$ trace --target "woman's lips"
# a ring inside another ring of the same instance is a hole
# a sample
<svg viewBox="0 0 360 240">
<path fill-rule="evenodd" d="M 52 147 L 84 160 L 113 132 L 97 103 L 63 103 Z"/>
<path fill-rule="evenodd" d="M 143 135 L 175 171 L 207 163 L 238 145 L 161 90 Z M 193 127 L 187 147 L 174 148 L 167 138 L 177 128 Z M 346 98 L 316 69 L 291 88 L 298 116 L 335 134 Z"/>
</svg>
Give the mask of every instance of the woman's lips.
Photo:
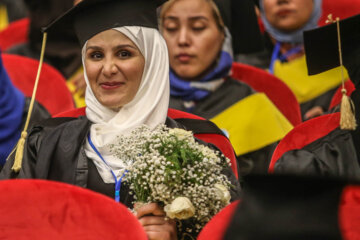
<svg viewBox="0 0 360 240">
<path fill-rule="evenodd" d="M 281 17 L 284 17 L 292 13 L 293 11 L 292 10 L 284 9 L 285 10 L 281 10 L 277 12 L 277 15 Z"/>
<path fill-rule="evenodd" d="M 108 90 L 115 89 L 123 85 L 125 83 L 119 82 L 103 82 L 105 83 L 101 83 L 100 85 L 103 89 Z"/>
<path fill-rule="evenodd" d="M 176 57 L 180 62 L 185 63 L 189 62 L 193 56 L 188 54 L 180 54 L 176 56 Z"/>
</svg>

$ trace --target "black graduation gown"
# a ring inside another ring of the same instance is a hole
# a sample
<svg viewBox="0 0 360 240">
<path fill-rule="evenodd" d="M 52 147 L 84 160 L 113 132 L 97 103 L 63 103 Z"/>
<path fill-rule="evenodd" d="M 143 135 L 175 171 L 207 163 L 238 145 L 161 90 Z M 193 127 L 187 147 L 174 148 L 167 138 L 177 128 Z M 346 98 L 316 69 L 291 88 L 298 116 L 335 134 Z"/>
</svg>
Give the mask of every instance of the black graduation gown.
<svg viewBox="0 0 360 240">
<path fill-rule="evenodd" d="M 354 131 L 342 130 L 338 128 L 331 132 L 327 135 L 313 142 L 299 150 L 293 150 L 286 153 L 279 159 L 275 165 L 275 173 L 292 173 L 339 176 L 343 177 L 360 179 L 360 94 L 360 46 L 358 49 L 354 49 L 351 56 L 344 55 L 344 64 L 348 71 L 351 80 L 354 82 L 356 89 L 351 96 L 355 106 L 355 115 L 358 127 Z"/>
<path fill-rule="evenodd" d="M 195 107 L 191 109 L 191 113 L 202 117 L 206 119 L 210 119 L 234 104 L 251 95 L 256 93 L 250 86 L 240 81 L 228 78 L 219 88 L 204 99 L 196 103 Z M 250 173 L 266 173 L 271 159 L 272 154 L 278 142 L 274 142 L 264 147 L 237 157 L 241 177 Z M 185 107 L 182 99 L 171 96 L 169 107 L 183 111 L 188 111 Z"/>
</svg>

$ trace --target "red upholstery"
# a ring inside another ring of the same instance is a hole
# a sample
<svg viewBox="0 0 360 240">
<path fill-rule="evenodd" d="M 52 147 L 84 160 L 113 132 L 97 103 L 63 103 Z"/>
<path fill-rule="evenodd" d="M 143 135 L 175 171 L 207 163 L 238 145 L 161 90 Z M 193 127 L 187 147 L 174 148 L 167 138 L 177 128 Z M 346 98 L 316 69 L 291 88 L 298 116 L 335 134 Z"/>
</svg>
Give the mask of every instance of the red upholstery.
<svg viewBox="0 0 360 240">
<path fill-rule="evenodd" d="M 232 69 L 232 77 L 246 83 L 250 86 L 256 91 L 265 93 L 267 96 L 274 104 L 292 124 L 294 127 L 302 122 L 301 118 L 300 107 L 293 92 L 279 79 L 271 74 L 261 69 L 251 66 L 239 63 L 234 63 Z"/>
<path fill-rule="evenodd" d="M 28 18 L 24 18 L 13 22 L 9 24 L 6 28 L 1 31 L 0 32 L 0 49 L 1 51 L 5 51 L 11 47 L 15 45 L 27 42 L 28 38 L 27 36 L 28 32 L 29 24 L 29 20 Z"/>
<path fill-rule="evenodd" d="M 342 86 L 340 86 L 337 90 L 332 98 L 329 108 L 330 109 L 334 108 L 335 107 L 341 103 L 342 95 L 342 91 L 341 93 Z M 347 96 L 350 96 L 351 94 L 355 89 L 355 87 L 351 80 L 347 80 L 344 85 L 346 90 L 347 90 Z"/>
<path fill-rule="evenodd" d="M 226 137 L 222 135 L 206 134 L 195 134 L 195 138 L 196 137 L 206 142 L 211 143 L 218 147 L 224 155 L 230 159 L 231 163 L 231 167 L 236 177 L 238 178 L 237 164 L 236 157 L 234 151 L 230 142 Z M 201 119 L 205 119 L 200 117 L 193 114 L 188 113 L 173 109 L 169 108 L 168 112 L 168 116 L 173 119 L 184 118 Z M 61 113 L 54 116 L 55 117 L 77 117 L 85 115 L 85 107 L 76 109 Z"/>
<path fill-rule="evenodd" d="M 297 126 L 288 133 L 279 143 L 274 152 L 270 163 L 269 170 L 270 174 L 274 171 L 274 167 L 277 160 L 286 152 L 291 150 L 300 149 L 314 141 L 326 135 L 338 127 L 339 127 L 340 117 L 340 113 L 333 113 L 311 119 Z"/>
<path fill-rule="evenodd" d="M 218 240 L 223 239 L 223 237 L 229 224 L 236 209 L 240 201 L 238 200 L 237 200 L 228 205 L 212 218 L 205 226 L 200 233 L 197 239 L 200 240 Z"/>
<path fill-rule="evenodd" d="M 360 238 L 360 186 L 348 186 L 343 189 L 339 210 L 339 220 L 340 228 L 344 240 L 359 240 Z"/>
<path fill-rule="evenodd" d="M 340 17 L 338 18 L 343 19 L 360 13 L 360 1 L 358 0 L 323 0 L 322 5 L 322 11 L 323 9 L 322 15 L 319 21 L 319 25 L 321 26 L 326 25 L 325 23 L 329 14 L 333 14 L 333 18 Z"/>
<path fill-rule="evenodd" d="M 65 239 L 94 240 L 102 239 L 113 240 L 123 239 L 138 240 L 147 239 L 146 234 L 139 222 L 129 210 L 124 205 L 117 203 L 112 199 L 98 193 L 82 188 L 64 183 L 40 180 L 8 180 L 0 182 L 0 191 L 4 193 L 0 200 L 0 239 L 12 239 L 61 240 Z"/>
<path fill-rule="evenodd" d="M 52 115 L 75 108 L 74 102 L 71 94 L 66 85 L 66 80 L 56 69 L 49 65 L 44 63 L 42 68 L 36 96 L 36 100 L 44 106 L 50 113 Z M 4 65 L 14 85 L 23 92 L 26 96 L 31 97 L 36 76 L 38 69 L 39 61 L 25 57 L 7 54 L 2 55 Z"/>
</svg>

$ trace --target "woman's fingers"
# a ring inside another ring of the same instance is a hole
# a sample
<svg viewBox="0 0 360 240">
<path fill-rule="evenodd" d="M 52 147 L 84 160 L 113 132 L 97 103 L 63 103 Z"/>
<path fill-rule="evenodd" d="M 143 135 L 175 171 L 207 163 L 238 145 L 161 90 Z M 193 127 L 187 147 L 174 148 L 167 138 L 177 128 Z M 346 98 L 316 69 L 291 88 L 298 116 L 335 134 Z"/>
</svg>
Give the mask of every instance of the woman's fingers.
<svg viewBox="0 0 360 240">
<path fill-rule="evenodd" d="M 154 225 L 147 225 L 143 226 L 143 227 L 146 232 L 149 239 L 173 240 L 178 238 L 177 237 L 176 225 L 175 221 L 171 220 L 167 220 L 169 221 L 165 221 L 164 224 Z M 161 218 L 159 217 L 153 217 L 156 218 Z"/>
<path fill-rule="evenodd" d="M 162 208 L 157 204 L 155 203 L 150 203 L 143 206 L 138 209 L 137 208 L 137 213 L 136 215 L 138 219 L 146 215 L 150 215 L 161 216 L 165 217 L 166 215 Z"/>
</svg>

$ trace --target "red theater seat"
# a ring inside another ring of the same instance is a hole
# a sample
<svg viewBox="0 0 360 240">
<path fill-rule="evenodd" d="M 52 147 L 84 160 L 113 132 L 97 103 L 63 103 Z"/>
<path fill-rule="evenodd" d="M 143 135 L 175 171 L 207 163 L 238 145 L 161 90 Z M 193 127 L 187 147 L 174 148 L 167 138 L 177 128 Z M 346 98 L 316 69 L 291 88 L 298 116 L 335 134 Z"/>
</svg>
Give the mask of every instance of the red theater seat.
<svg viewBox="0 0 360 240">
<path fill-rule="evenodd" d="M 44 63 L 42 67 L 38 88 L 36 96 L 36 100 L 44 106 L 50 113 L 52 115 L 75 108 L 74 102 L 71 94 L 67 87 L 65 78 L 54 68 L 48 64 Z M 31 97 L 38 69 L 39 62 L 36 60 L 21 56 L 8 54 L 2 54 L 3 63 L 14 85 L 24 93 L 26 97 Z"/>
<path fill-rule="evenodd" d="M 66 239 L 87 240 L 97 240 L 101 239 L 112 240 L 126 239 L 129 240 L 146 240 L 147 236 L 140 223 L 128 209 L 123 205 L 104 195 L 82 188 L 64 183 L 41 180 L 4 180 L 0 182 L 0 191 L 4 193 L 0 199 L 0 239 L 11 239 L 62 240 Z"/>
<path fill-rule="evenodd" d="M 215 133 L 198 133 L 194 132 L 195 137 L 199 138 L 205 142 L 211 143 L 218 147 L 224 155 L 230 159 L 231 163 L 231 167 L 236 177 L 238 177 L 238 173 L 236 157 L 234 151 L 230 142 L 226 136 Z M 168 117 L 175 119 L 194 119 L 203 120 L 205 119 L 193 114 L 188 113 L 173 109 L 169 108 L 168 113 Z M 85 115 L 85 107 L 76 109 L 61 113 L 54 116 L 55 117 L 77 117 Z"/>
<path fill-rule="evenodd" d="M 267 96 L 280 111 L 290 122 L 294 127 L 302 122 L 301 118 L 300 107 L 293 92 L 279 79 L 275 76 L 269 73 L 264 70 L 251 66 L 239 63 L 234 63 L 232 69 L 232 77 L 245 83 L 252 87 L 256 91 L 265 93 Z"/>
<path fill-rule="evenodd" d="M 219 240 L 223 239 L 223 237 L 226 231 L 236 209 L 240 201 L 238 200 L 237 200 L 228 205 L 212 218 L 205 226 L 200 233 L 197 239 L 200 240 Z"/>
<path fill-rule="evenodd" d="M 27 37 L 29 25 L 29 20 L 28 18 L 24 18 L 13 22 L 9 24 L 6 28 L 1 31 L 0 32 L 0 49 L 1 51 L 5 51 L 11 47 L 16 45 L 24 43 L 28 41 L 28 35 Z"/>
</svg>

